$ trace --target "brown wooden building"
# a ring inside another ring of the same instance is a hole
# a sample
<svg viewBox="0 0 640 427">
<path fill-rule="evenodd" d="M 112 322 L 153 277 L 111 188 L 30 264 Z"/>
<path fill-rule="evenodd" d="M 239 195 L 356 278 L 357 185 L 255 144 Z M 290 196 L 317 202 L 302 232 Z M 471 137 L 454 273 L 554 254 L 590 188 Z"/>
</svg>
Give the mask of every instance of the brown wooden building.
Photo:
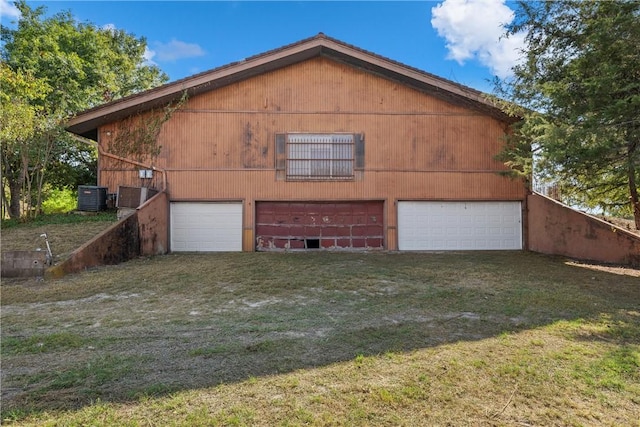
<svg viewBox="0 0 640 427">
<path fill-rule="evenodd" d="M 527 191 L 522 182 L 498 175 L 507 168 L 495 159 L 511 120 L 474 90 L 319 34 L 314 37 L 83 112 L 70 122 L 67 130 L 99 142 L 99 184 L 115 194 L 120 186 L 153 187 L 168 194 L 170 251 L 204 251 L 337 248 L 360 248 L 396 250 L 523 249 L 524 232 L 523 221 Z M 114 151 L 116 136 L 146 113 L 178 99 L 186 91 L 189 97 L 160 128 L 157 156 L 133 156 Z"/>
</svg>

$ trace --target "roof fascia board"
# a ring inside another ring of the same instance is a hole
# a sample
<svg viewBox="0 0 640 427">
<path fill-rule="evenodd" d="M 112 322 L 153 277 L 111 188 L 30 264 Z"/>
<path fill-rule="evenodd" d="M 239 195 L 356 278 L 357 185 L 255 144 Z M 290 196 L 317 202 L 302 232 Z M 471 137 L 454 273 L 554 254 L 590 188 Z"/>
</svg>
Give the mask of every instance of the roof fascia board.
<svg viewBox="0 0 640 427">
<path fill-rule="evenodd" d="M 218 88 L 242 79 L 280 68 L 319 55 L 322 44 L 320 40 L 311 40 L 308 44 L 293 46 L 289 48 L 269 55 L 253 57 L 212 71 L 164 85 L 160 87 L 124 98 L 86 111 L 69 120 L 66 128 L 71 132 L 80 134 L 95 128 L 99 123 L 104 124 L 169 102 L 176 99 L 186 90 L 190 96 Z"/>
<path fill-rule="evenodd" d="M 455 103 L 491 116 L 499 120 L 511 123 L 518 120 L 504 112 L 489 99 L 486 94 L 471 88 L 451 82 L 428 73 L 362 50 L 328 40 L 323 49 L 324 54 L 342 62 L 361 68 L 367 71 L 412 87 L 423 92 L 441 99 L 447 102 Z"/>
<path fill-rule="evenodd" d="M 176 99 L 186 90 L 190 96 L 213 90 L 234 82 L 300 62 L 320 55 L 324 55 L 390 79 L 395 80 L 451 102 L 456 102 L 479 109 L 504 120 L 507 116 L 487 100 L 481 92 L 448 81 L 340 42 L 325 36 L 320 36 L 259 55 L 206 72 L 171 83 L 88 110 L 71 119 L 67 125 L 67 130 L 81 135 L 102 125 L 168 103 Z"/>
<path fill-rule="evenodd" d="M 387 72 L 380 73 L 388 76 L 389 72 L 409 78 L 417 82 L 431 86 L 442 90 L 447 91 L 459 96 L 494 107 L 494 106 L 487 102 L 482 93 L 471 88 L 464 88 L 455 84 L 428 74 L 424 72 L 420 72 L 407 67 L 395 62 L 333 42 L 329 40 L 324 47 L 329 48 L 343 55 L 354 58 L 365 63 L 369 63 L 380 70 L 387 70 Z"/>
</svg>

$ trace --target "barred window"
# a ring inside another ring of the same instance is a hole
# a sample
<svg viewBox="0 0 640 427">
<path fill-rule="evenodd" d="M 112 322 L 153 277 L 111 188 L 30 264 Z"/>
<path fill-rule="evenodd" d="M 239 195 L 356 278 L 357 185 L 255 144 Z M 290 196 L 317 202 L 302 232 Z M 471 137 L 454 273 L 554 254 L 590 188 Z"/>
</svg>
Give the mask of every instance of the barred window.
<svg viewBox="0 0 640 427">
<path fill-rule="evenodd" d="M 325 134 L 291 133 L 277 136 L 276 146 L 276 169 L 286 169 L 286 180 L 342 180 L 353 179 L 357 154 L 356 143 L 361 145 L 362 139 L 360 134 Z"/>
</svg>

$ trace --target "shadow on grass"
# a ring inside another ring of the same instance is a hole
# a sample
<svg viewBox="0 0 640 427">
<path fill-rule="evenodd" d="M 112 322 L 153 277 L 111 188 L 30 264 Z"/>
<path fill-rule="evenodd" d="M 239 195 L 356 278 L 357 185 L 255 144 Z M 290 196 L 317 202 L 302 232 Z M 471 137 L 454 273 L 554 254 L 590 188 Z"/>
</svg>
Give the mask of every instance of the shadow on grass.
<svg viewBox="0 0 640 427">
<path fill-rule="evenodd" d="M 584 269 L 565 264 L 562 259 L 521 252 L 364 254 L 339 253 L 176 255 L 139 260 L 78 275 L 25 294 L 19 293 L 24 284 L 2 286 L 9 299 L 3 299 L 3 420 L 9 414 L 82 407 L 96 401 L 126 402 L 170 393 L 333 364 L 365 356 L 413 351 L 461 341 L 475 341 L 566 321 L 571 339 L 597 339 L 620 344 L 620 352 L 611 355 L 619 366 L 633 367 L 624 346 L 640 344 L 640 278 Z"/>
</svg>

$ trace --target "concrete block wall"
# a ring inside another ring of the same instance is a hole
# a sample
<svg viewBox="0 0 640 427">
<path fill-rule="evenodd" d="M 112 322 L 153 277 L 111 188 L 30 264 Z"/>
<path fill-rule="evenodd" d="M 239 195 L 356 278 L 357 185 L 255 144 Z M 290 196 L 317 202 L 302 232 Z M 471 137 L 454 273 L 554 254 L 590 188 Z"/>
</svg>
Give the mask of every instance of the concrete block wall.
<svg viewBox="0 0 640 427">
<path fill-rule="evenodd" d="M 1 276 L 6 278 L 15 277 L 39 277 L 43 276 L 47 263 L 47 255 L 45 251 L 9 251 L 7 252 L 2 252 L 1 259 Z"/>
</svg>

